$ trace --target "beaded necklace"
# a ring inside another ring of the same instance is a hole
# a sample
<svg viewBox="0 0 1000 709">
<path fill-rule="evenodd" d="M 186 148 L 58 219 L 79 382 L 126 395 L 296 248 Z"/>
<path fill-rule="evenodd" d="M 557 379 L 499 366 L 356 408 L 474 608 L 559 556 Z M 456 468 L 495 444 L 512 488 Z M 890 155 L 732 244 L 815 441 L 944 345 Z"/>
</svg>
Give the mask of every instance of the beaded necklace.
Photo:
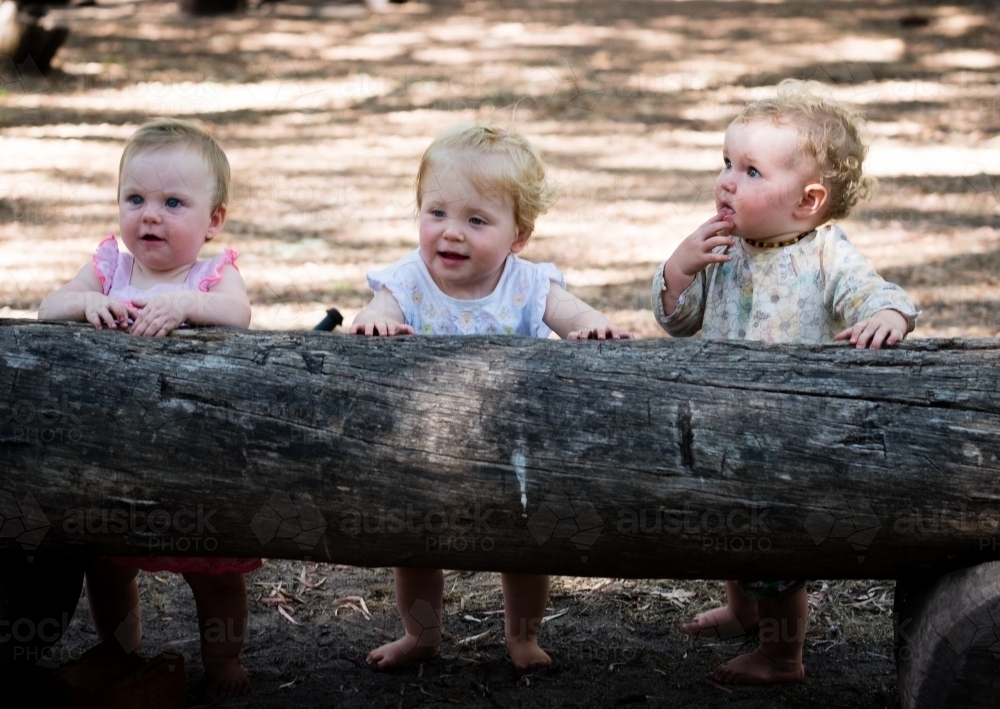
<svg viewBox="0 0 1000 709">
<path fill-rule="evenodd" d="M 775 248 L 785 246 L 789 246 L 798 242 L 813 232 L 815 230 L 810 230 L 799 235 L 793 239 L 783 242 L 769 242 L 757 241 L 741 237 L 743 241 L 752 246 L 758 248 Z"/>
</svg>

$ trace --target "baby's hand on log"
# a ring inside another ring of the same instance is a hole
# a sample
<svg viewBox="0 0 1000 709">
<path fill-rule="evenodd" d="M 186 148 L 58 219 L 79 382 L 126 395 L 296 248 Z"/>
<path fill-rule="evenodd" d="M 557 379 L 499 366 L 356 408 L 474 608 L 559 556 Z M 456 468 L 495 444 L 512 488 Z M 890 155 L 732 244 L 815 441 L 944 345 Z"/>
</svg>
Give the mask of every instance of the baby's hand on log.
<svg viewBox="0 0 1000 709">
<path fill-rule="evenodd" d="M 595 339 L 599 340 L 614 339 L 634 339 L 634 335 L 630 332 L 626 331 L 622 331 L 612 325 L 602 328 L 594 328 L 590 330 L 583 330 L 573 331 L 568 334 L 566 339 L 571 340 L 578 340 Z"/>
<path fill-rule="evenodd" d="M 133 304 L 138 310 L 131 328 L 131 334 L 138 336 L 144 336 L 163 337 L 181 326 L 194 311 L 197 306 L 198 293 L 187 291 L 175 291 L 177 292 L 159 294 L 147 301 L 134 300 Z"/>
<path fill-rule="evenodd" d="M 137 313 L 136 309 L 131 309 L 122 302 L 108 296 L 96 293 L 87 293 L 84 311 L 85 319 L 99 329 L 105 326 L 111 329 L 127 329 L 129 316 L 134 318 Z"/>
<path fill-rule="evenodd" d="M 416 333 L 413 327 L 409 325 L 390 320 L 381 320 L 383 321 L 361 322 L 353 323 L 349 331 L 350 334 L 363 335 L 368 337 L 379 336 L 416 335 Z"/>
<path fill-rule="evenodd" d="M 847 339 L 860 350 L 869 347 L 873 349 L 880 349 L 882 344 L 891 345 L 903 339 L 907 329 L 907 322 L 905 317 L 897 311 L 890 309 L 886 309 L 877 312 L 873 315 L 838 333 L 834 339 L 839 341 Z"/>
</svg>

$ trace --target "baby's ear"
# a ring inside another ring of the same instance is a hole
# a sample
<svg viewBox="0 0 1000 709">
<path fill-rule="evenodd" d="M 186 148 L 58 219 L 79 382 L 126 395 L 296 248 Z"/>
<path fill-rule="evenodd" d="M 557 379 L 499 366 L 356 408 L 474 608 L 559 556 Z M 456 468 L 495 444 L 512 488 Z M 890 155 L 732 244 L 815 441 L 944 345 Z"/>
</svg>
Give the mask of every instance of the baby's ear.
<svg viewBox="0 0 1000 709">
<path fill-rule="evenodd" d="M 829 199 L 829 191 L 825 186 L 819 183 L 812 183 L 807 185 L 803 190 L 802 196 L 799 203 L 796 207 L 796 216 L 805 219 L 821 217 L 827 208 Z"/>
<path fill-rule="evenodd" d="M 206 232 L 205 240 L 208 241 L 220 232 L 224 226 L 227 212 L 227 205 L 224 203 L 217 207 L 212 214 L 209 226 Z"/>
<path fill-rule="evenodd" d="M 511 253 L 517 254 L 525 247 L 532 233 L 532 230 L 519 230 L 515 239 L 510 248 Z"/>
</svg>

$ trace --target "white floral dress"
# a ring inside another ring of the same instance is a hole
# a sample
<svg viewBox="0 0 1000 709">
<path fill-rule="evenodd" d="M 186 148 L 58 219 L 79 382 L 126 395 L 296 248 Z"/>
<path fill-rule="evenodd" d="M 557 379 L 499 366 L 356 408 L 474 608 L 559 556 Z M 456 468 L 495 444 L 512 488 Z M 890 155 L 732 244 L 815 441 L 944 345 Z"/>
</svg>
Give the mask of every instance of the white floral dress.
<svg viewBox="0 0 1000 709">
<path fill-rule="evenodd" d="M 403 313 L 405 322 L 422 335 L 464 335 L 507 334 L 546 338 L 552 332 L 543 321 L 547 297 L 553 281 L 565 288 L 564 275 L 550 263 L 530 263 L 512 254 L 507 257 L 500 280 L 492 293 L 485 297 L 471 300 L 456 299 L 442 292 L 433 281 L 417 249 L 392 266 L 367 273 L 369 286 L 376 292 L 385 286 L 397 301 Z"/>
<path fill-rule="evenodd" d="M 738 237 L 734 246 L 715 249 L 731 256 L 731 261 L 710 265 L 702 270 L 680 297 L 675 312 L 667 316 L 662 306 L 663 264 L 658 268 L 653 281 L 653 310 L 659 324 L 673 336 L 692 336 L 700 330 L 705 339 L 731 339 L 786 343 L 797 342 L 812 343 L 831 342 L 838 332 L 884 309 L 895 309 L 907 319 L 907 332 L 912 331 L 918 312 L 903 289 L 882 279 L 871 264 L 851 245 L 843 231 L 837 226 L 825 225 L 795 244 L 751 255 Z"/>
</svg>

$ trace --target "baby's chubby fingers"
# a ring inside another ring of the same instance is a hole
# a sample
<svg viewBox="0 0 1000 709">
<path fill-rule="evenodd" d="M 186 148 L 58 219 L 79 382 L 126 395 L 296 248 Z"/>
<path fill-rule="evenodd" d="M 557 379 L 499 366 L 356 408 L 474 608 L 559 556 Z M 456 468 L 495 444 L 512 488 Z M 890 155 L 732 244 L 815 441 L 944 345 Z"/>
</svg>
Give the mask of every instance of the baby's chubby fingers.
<svg viewBox="0 0 1000 709">
<path fill-rule="evenodd" d="M 706 236 L 712 236 L 716 235 L 721 231 L 727 231 L 732 228 L 734 224 L 730 216 L 717 213 L 696 229 L 695 234 L 701 233 Z"/>
<path fill-rule="evenodd" d="M 134 319 L 138 314 L 137 309 L 132 316 L 127 305 L 118 301 L 112 300 L 108 306 L 108 310 L 114 315 L 114 322 L 109 326 L 113 328 L 120 326 L 123 328 L 128 328 L 128 319 L 131 315 Z"/>
<path fill-rule="evenodd" d="M 884 345 L 892 345 L 903 339 L 906 329 L 906 320 L 903 315 L 891 309 L 881 311 L 870 317 L 860 321 L 833 336 L 835 341 L 848 340 L 859 349 L 879 349 Z"/>
<path fill-rule="evenodd" d="M 613 326 L 604 328 L 596 328 L 589 330 L 579 330 L 568 333 L 566 340 L 578 340 L 595 339 L 599 340 L 616 339 L 634 339 L 632 332 L 624 332 Z"/>
<path fill-rule="evenodd" d="M 880 349 L 883 344 L 890 346 L 895 344 L 901 340 L 903 336 L 901 330 L 882 323 L 876 331 L 870 344 L 870 349 Z"/>
<path fill-rule="evenodd" d="M 141 314 L 140 317 L 136 319 L 129 332 L 134 336 L 146 336 L 151 334 L 150 329 L 152 325 L 152 320 L 149 316 L 143 318 Z"/>
<path fill-rule="evenodd" d="M 715 253 L 714 250 L 721 247 L 730 247 L 734 245 L 734 240 L 729 235 L 719 233 L 728 230 L 733 226 L 733 222 L 729 219 L 716 214 L 690 234 L 678 247 L 670 260 L 681 273 L 688 276 L 693 276 L 710 264 L 729 261 L 730 257 L 723 253 Z"/>
<path fill-rule="evenodd" d="M 389 321 L 385 325 L 386 333 L 388 336 L 407 335 L 416 335 L 414 328 L 410 325 L 393 321 Z"/>
<path fill-rule="evenodd" d="M 834 341 L 849 340 L 852 345 L 856 345 L 858 349 L 864 349 L 867 345 L 868 341 L 874 333 L 873 323 L 868 320 L 863 320 L 835 335 Z"/>
<path fill-rule="evenodd" d="M 86 319 L 97 329 L 101 329 L 107 323 L 113 322 L 113 319 L 105 307 L 98 309 L 88 309 L 85 313 Z M 112 327 L 109 323 L 107 326 Z"/>
<path fill-rule="evenodd" d="M 616 340 L 623 339 L 633 339 L 634 335 L 630 332 L 621 330 L 615 326 L 611 325 L 605 328 L 597 330 L 597 339 L 601 340 L 608 339 L 612 339 Z"/>
<path fill-rule="evenodd" d="M 371 322 L 355 323 L 351 325 L 350 334 L 362 335 L 367 337 L 380 336 L 411 335 L 415 334 L 415 330 L 409 325 L 392 321 L 369 321 Z"/>
</svg>

